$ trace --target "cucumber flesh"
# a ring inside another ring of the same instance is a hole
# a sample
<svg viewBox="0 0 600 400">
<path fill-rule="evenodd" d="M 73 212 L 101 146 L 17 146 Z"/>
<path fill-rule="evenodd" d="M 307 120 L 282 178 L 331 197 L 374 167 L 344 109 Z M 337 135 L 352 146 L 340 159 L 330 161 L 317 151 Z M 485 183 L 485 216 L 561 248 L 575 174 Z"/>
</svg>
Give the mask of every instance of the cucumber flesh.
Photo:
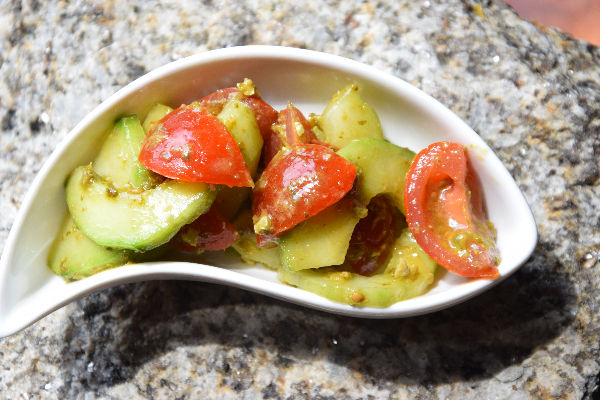
<svg viewBox="0 0 600 400">
<path fill-rule="evenodd" d="M 373 197 L 380 194 L 389 194 L 397 207 L 403 214 L 405 209 L 404 204 L 404 193 L 407 171 L 415 156 L 414 152 L 386 141 L 372 138 L 364 138 L 350 143 L 338 151 L 338 154 L 354 164 L 357 169 L 357 199 L 366 206 Z"/>
<path fill-rule="evenodd" d="M 334 301 L 361 307 L 387 307 L 397 302 L 421 295 L 427 291 L 433 282 L 437 265 L 418 245 L 407 227 L 396 240 L 391 257 L 387 263 L 383 272 L 369 276 L 362 276 L 340 268 L 331 268 L 309 269 L 298 271 L 290 271 L 284 267 L 278 269 L 278 275 L 280 280 L 291 285 L 311 292 Z"/>
<path fill-rule="evenodd" d="M 378 116 L 374 109 L 364 102 L 360 95 L 356 84 L 350 84 L 335 94 L 330 101 L 317 121 L 318 126 L 325 138 L 326 142 L 338 148 L 342 148 L 353 140 L 369 137 L 374 138 L 383 139 L 384 137 L 380 121 Z"/>
<path fill-rule="evenodd" d="M 145 133 L 147 135 L 156 123 L 173 110 L 172 108 L 164 104 L 156 103 L 150 110 L 146 116 L 142 125 Z"/>
<path fill-rule="evenodd" d="M 67 181 L 66 190 L 67 203 L 72 217 L 76 224 L 87 236 L 100 245 L 118 249 L 128 249 L 138 251 L 145 251 L 158 247 L 171 239 L 182 226 L 189 223 L 209 209 L 216 195 L 205 183 L 192 183 L 168 180 L 154 188 L 143 191 L 134 191 L 118 190 L 108 181 L 95 174 L 90 166 L 82 166 L 75 169 Z"/>
<path fill-rule="evenodd" d="M 217 118 L 223 123 L 234 139 L 239 147 L 248 168 L 253 178 L 256 178 L 257 169 L 260 159 L 263 142 L 254 112 L 248 107 L 238 100 L 233 99 L 227 101 L 222 111 L 218 114 Z"/>
<path fill-rule="evenodd" d="M 281 237 L 279 245 L 282 263 L 285 269 L 292 271 L 334 265 L 339 265 L 344 262 L 353 230 L 360 218 L 354 210 L 354 202 L 350 199 L 342 199 L 341 201 L 329 207 L 293 228 Z"/>
<path fill-rule="evenodd" d="M 258 247 L 255 234 L 249 230 L 240 232 L 240 237 L 236 242 L 232 244 L 232 248 L 238 253 L 245 262 L 250 263 L 260 263 L 269 269 L 276 270 L 281 266 L 279 250 L 278 248 L 262 248 Z"/>
<path fill-rule="evenodd" d="M 253 230 L 252 215 L 250 209 L 244 209 L 238 214 L 232 222 L 233 226 L 237 229 L 240 234 L 239 239 L 231 246 L 241 257 L 246 263 L 260 263 L 270 269 L 276 270 L 281 266 L 279 248 L 264 248 L 258 247 L 255 234 Z"/>
<path fill-rule="evenodd" d="M 158 179 L 154 173 L 147 169 L 139 163 L 138 158 L 142 141 L 146 135 L 137 116 L 133 115 L 124 117 L 118 120 L 104 142 L 98 155 L 93 163 L 93 169 L 100 176 L 111 181 L 115 188 L 124 188 L 128 187 L 139 188 L 149 188 Z"/>
<path fill-rule="evenodd" d="M 236 142 L 244 158 L 246 164 L 253 178 L 256 178 L 257 169 L 262 151 L 263 141 L 256 119 L 255 115 L 252 110 L 238 100 L 233 99 L 226 102 L 222 110 L 217 117 L 226 127 Z M 220 189 L 215 201 L 215 205 L 220 213 L 228 219 L 234 217 L 242 205 L 251 196 L 251 188 L 245 187 L 229 187 L 225 186 Z"/>
</svg>

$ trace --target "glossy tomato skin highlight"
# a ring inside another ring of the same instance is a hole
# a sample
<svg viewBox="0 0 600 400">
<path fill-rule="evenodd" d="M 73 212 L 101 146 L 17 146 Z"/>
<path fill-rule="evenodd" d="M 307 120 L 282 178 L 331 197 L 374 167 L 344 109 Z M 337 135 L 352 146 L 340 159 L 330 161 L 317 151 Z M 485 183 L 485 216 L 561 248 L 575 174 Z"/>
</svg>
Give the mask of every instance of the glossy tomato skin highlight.
<svg viewBox="0 0 600 400">
<path fill-rule="evenodd" d="M 236 142 L 222 122 L 204 108 L 184 105 L 168 114 L 155 125 L 143 142 L 139 157 L 140 163 L 150 170 L 169 178 L 190 182 L 202 182 L 212 184 L 221 184 L 229 186 L 253 186 L 253 182 L 241 152 Z"/>
<path fill-rule="evenodd" d="M 279 235 L 338 201 L 352 188 L 356 174 L 356 169 L 353 164 L 343 158 L 327 147 L 314 144 L 303 144 L 280 152 L 267 167 L 259 179 L 253 191 L 253 220 L 256 233 L 260 235 Z"/>
<path fill-rule="evenodd" d="M 417 242 L 429 256 L 446 269 L 464 277 L 483 278 L 495 278 L 498 274 L 497 265 L 500 259 L 495 244 L 495 231 L 491 223 L 486 219 L 481 191 L 476 177 L 471 169 L 465 149 L 461 144 L 448 142 L 439 142 L 430 145 L 416 156 L 408 171 L 405 190 L 406 221 Z"/>
</svg>

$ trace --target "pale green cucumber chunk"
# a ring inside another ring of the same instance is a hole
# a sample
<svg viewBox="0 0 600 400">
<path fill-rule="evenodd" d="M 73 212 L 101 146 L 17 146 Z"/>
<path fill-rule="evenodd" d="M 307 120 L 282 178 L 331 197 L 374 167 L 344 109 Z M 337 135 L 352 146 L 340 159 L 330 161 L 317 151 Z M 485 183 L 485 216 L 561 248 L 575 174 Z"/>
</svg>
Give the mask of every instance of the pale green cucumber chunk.
<svg viewBox="0 0 600 400">
<path fill-rule="evenodd" d="M 217 117 L 225 126 L 232 136 L 238 145 L 248 168 L 253 178 L 255 178 L 260 159 L 263 141 L 256 119 L 255 115 L 251 109 L 238 100 L 233 99 L 227 101 L 223 109 Z"/>
<path fill-rule="evenodd" d="M 355 211 L 352 201 L 340 201 L 301 223 L 290 230 L 281 237 L 279 245 L 283 267 L 291 271 L 335 265 L 339 265 L 344 262 L 353 230 L 360 218 Z"/>
<path fill-rule="evenodd" d="M 422 295 L 428 290 L 434 280 L 437 264 L 428 257 L 415 241 L 407 227 L 396 240 L 392 254 L 383 272 L 370 276 L 363 276 L 338 268 L 330 267 L 297 271 L 290 271 L 284 268 L 278 270 L 279 279 L 286 283 L 308 291 L 337 302 L 364 307 L 387 307 L 397 302 Z"/>
<path fill-rule="evenodd" d="M 238 145 L 248 168 L 253 178 L 257 177 L 256 173 L 260 159 L 263 144 L 263 140 L 258 127 L 255 116 L 252 110 L 238 100 L 228 100 L 222 111 L 217 117 L 226 127 Z M 230 219 L 237 213 L 243 203 L 247 200 L 251 193 L 251 188 L 243 187 L 229 187 L 225 186 L 220 189 L 215 201 L 215 205 L 221 214 Z"/>
<path fill-rule="evenodd" d="M 357 169 L 357 199 L 366 206 L 375 195 L 384 194 L 391 196 L 397 208 L 404 214 L 404 193 L 407 171 L 416 154 L 410 150 L 380 139 L 364 138 L 350 143 L 338 151 L 338 154 L 354 164 Z"/>
<path fill-rule="evenodd" d="M 319 118 L 317 124 L 325 137 L 325 141 L 337 148 L 341 148 L 345 146 L 353 140 L 369 137 L 383 139 L 384 137 L 380 121 L 378 116 L 374 109 L 364 102 L 360 95 L 356 84 L 351 84 L 342 89 L 335 94 L 330 101 Z"/>
<path fill-rule="evenodd" d="M 147 135 L 157 122 L 173 110 L 172 108 L 164 104 L 156 103 L 150 110 L 146 116 L 143 123 L 143 128 L 146 135 Z"/>
<path fill-rule="evenodd" d="M 78 280 L 87 277 L 104 270 L 123 265 L 130 262 L 129 251 L 111 249 L 98 245 L 77 228 L 71 217 L 67 215 L 62 224 L 58 234 L 51 247 L 48 255 L 47 264 L 52 271 L 68 281 Z"/>
<path fill-rule="evenodd" d="M 260 263 L 270 269 L 277 270 L 281 265 L 279 248 L 276 247 L 272 248 L 262 248 L 258 247 L 255 232 L 247 230 L 240 232 L 240 237 L 236 242 L 232 244 L 232 248 L 238 253 L 245 262 L 250 263 Z"/>
<path fill-rule="evenodd" d="M 240 234 L 239 240 L 232 244 L 232 248 L 238 253 L 245 262 L 250 263 L 260 263 L 270 269 L 277 270 L 281 265 L 279 247 L 267 248 L 258 247 L 255 234 L 253 230 L 252 219 L 252 214 L 250 208 L 243 208 L 232 222 L 233 226 L 237 229 Z"/>
<path fill-rule="evenodd" d="M 133 115 L 121 118 L 116 122 L 112 130 L 105 140 L 98 155 L 93 163 L 93 169 L 100 176 L 111 181 L 116 188 L 123 188 L 129 185 L 135 188 L 148 188 L 154 180 L 153 173 L 139 163 L 138 158 L 141 148 L 142 141 L 146 135 L 137 116 Z"/>
<path fill-rule="evenodd" d="M 67 203 L 72 217 L 78 227 L 91 239 L 101 245 L 113 248 L 145 251 L 158 247 L 171 239 L 182 226 L 189 223 L 209 209 L 215 197 L 215 193 L 205 183 L 192 183 L 170 180 L 165 181 L 154 188 L 143 191 L 134 191 L 116 190 L 109 181 L 104 180 L 93 171 L 90 166 L 83 166 L 75 169 L 67 181 L 66 190 Z"/>
</svg>

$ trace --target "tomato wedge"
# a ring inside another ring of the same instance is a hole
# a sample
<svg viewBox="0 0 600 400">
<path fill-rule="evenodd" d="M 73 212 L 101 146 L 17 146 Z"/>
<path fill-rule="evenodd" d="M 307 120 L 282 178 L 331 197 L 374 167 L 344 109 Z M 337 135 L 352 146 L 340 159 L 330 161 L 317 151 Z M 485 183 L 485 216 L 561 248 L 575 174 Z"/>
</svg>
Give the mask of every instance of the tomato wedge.
<svg viewBox="0 0 600 400">
<path fill-rule="evenodd" d="M 465 277 L 484 278 L 493 278 L 498 276 L 499 255 L 495 243 L 495 230 L 486 217 L 479 183 L 470 166 L 464 146 L 457 143 L 439 142 L 430 145 L 418 154 L 411 165 L 407 174 L 405 193 L 406 221 L 417 242 L 432 259 L 448 270 Z"/>
<path fill-rule="evenodd" d="M 183 181 L 251 187 L 253 183 L 250 173 L 246 165 L 242 154 L 234 139 L 223 124 L 206 109 L 184 105 L 168 114 L 155 125 L 143 142 L 139 157 L 140 163 L 150 170 L 166 177 Z"/>
<path fill-rule="evenodd" d="M 291 147 L 301 144 L 320 144 L 317 139 L 311 125 L 299 109 L 289 102 L 287 107 L 279 112 L 276 125 L 272 126 L 273 134 L 265 138 L 264 151 L 264 163 L 266 166 L 283 147 Z"/>
<path fill-rule="evenodd" d="M 191 252 L 198 252 L 198 250 L 207 250 L 211 251 L 218 250 L 223 250 L 231 246 L 239 237 L 239 233 L 225 217 L 217 211 L 216 207 L 213 205 L 208 212 L 204 213 L 191 223 L 182 227 L 173 240 L 173 246 L 181 250 Z"/>
<path fill-rule="evenodd" d="M 349 247 L 346 256 L 345 263 L 350 266 L 355 273 L 367 276 L 373 274 L 383 263 L 389 255 L 395 240 L 395 230 L 397 223 L 397 217 L 395 208 L 391 199 L 385 196 L 377 196 L 370 201 L 367 208 L 368 212 L 367 216 L 361 219 L 355 227 L 351 238 Z"/>
<path fill-rule="evenodd" d="M 357 172 L 354 165 L 327 147 L 314 144 L 304 144 L 280 152 L 267 167 L 259 179 L 253 191 L 253 220 L 256 233 L 260 235 L 279 235 L 341 199 L 352 187 Z"/>
<path fill-rule="evenodd" d="M 205 108 L 215 116 L 219 114 L 228 100 L 233 96 L 237 98 L 254 112 L 261 135 L 265 140 L 272 135 L 271 126 L 278 121 L 278 112 L 256 94 L 249 96 L 244 96 L 237 87 L 230 87 L 228 88 L 220 89 L 202 98 L 197 102 L 200 106 Z"/>
</svg>

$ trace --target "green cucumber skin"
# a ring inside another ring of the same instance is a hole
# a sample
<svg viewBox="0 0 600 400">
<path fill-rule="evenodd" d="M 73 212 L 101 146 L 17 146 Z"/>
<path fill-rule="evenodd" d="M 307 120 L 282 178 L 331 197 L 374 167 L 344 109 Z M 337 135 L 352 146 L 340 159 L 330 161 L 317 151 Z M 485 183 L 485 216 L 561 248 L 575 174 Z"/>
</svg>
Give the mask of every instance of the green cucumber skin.
<svg viewBox="0 0 600 400">
<path fill-rule="evenodd" d="M 314 266 L 310 269 L 308 263 L 296 263 L 295 257 L 321 258 L 321 253 L 301 248 L 302 240 L 313 240 L 315 234 L 319 234 L 319 226 L 294 239 L 294 248 L 286 249 L 287 244 L 283 237 L 280 244 L 283 266 L 278 269 L 278 276 L 281 281 L 340 303 L 363 307 L 387 307 L 397 302 L 421 295 L 427 291 L 434 279 L 437 265 L 419 246 L 408 229 L 404 228 L 395 242 L 390 256 L 384 265 L 372 276 L 363 276 L 350 272 L 346 266 L 315 268 L 326 264 L 312 261 Z M 356 197 L 365 207 L 375 196 L 383 194 L 391 197 L 396 207 L 404 213 L 404 193 L 406 174 L 415 154 L 410 150 L 377 138 L 362 138 L 350 142 L 337 152 L 356 166 L 358 178 Z M 321 226 L 320 231 L 329 233 L 325 226 Z M 349 236 L 342 240 L 346 244 L 351 240 Z M 343 263 L 345 259 L 341 258 L 339 264 Z M 309 223 L 310 219 L 303 223 Z"/>
<path fill-rule="evenodd" d="M 137 251 L 146 251 L 157 247 L 169 241 L 182 226 L 191 222 L 209 209 L 215 197 L 215 191 L 209 189 L 208 185 L 201 183 L 192 183 L 167 180 L 154 188 L 143 191 L 123 191 L 115 190 L 111 183 L 96 175 L 89 166 L 82 166 L 75 169 L 67 181 L 66 190 L 67 203 L 72 217 L 76 224 L 87 236 L 100 245 L 117 249 L 125 249 Z"/>
<path fill-rule="evenodd" d="M 407 227 L 396 240 L 391 256 L 382 272 L 369 276 L 363 276 L 337 268 L 331 268 L 309 269 L 297 271 L 290 271 L 285 268 L 279 268 L 278 276 L 281 281 L 337 302 L 363 307 L 387 307 L 400 301 L 419 296 L 426 292 L 433 282 L 437 265 L 418 245 Z"/>
<path fill-rule="evenodd" d="M 353 141 L 338 151 L 338 154 L 354 164 L 357 169 L 358 184 L 357 189 L 357 199 L 366 206 L 373 197 L 380 194 L 390 195 L 397 208 L 404 214 L 404 193 L 407 172 L 416 154 L 410 150 L 380 139 L 366 138 Z"/>
<path fill-rule="evenodd" d="M 131 115 L 119 119 L 103 143 L 99 153 L 93 163 L 93 168 L 96 173 L 102 177 L 109 180 L 117 188 L 123 188 L 128 186 L 136 188 L 147 188 L 153 181 L 153 173 L 147 169 L 138 161 L 138 157 L 143 139 L 145 138 L 146 134 L 137 116 Z"/>
<path fill-rule="evenodd" d="M 126 264 L 130 262 L 130 251 L 116 250 L 98 245 L 77 228 L 71 217 L 67 215 L 64 220 L 58 233 L 49 251 L 47 262 L 48 267 L 55 273 L 68 281 L 75 281 L 92 275 L 105 270 Z"/>
</svg>

